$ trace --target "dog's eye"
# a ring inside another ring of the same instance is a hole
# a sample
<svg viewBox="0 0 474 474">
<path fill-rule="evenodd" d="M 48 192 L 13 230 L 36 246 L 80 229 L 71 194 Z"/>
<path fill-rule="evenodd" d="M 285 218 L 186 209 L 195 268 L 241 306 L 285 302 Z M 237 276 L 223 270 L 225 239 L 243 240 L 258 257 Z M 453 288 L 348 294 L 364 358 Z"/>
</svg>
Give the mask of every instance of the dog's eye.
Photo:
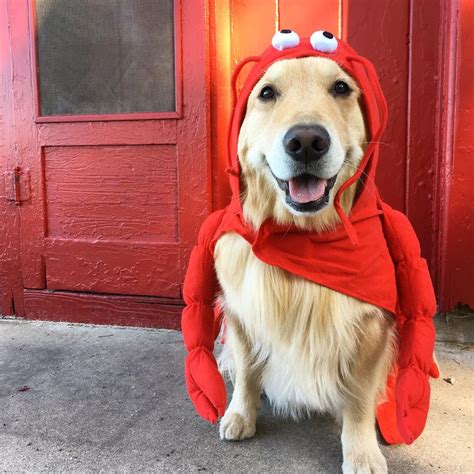
<svg viewBox="0 0 474 474">
<path fill-rule="evenodd" d="M 274 98 L 276 94 L 274 90 L 271 86 L 264 86 L 260 92 L 259 97 L 263 100 L 270 100 Z"/>
<path fill-rule="evenodd" d="M 351 91 L 349 85 L 345 82 L 341 80 L 338 81 L 337 80 L 333 86 L 333 93 L 336 95 L 348 95 Z"/>
<path fill-rule="evenodd" d="M 310 38 L 310 42 L 314 50 L 325 53 L 333 53 L 336 51 L 338 44 L 337 40 L 332 33 L 325 31 L 317 31 L 312 34 Z"/>
</svg>

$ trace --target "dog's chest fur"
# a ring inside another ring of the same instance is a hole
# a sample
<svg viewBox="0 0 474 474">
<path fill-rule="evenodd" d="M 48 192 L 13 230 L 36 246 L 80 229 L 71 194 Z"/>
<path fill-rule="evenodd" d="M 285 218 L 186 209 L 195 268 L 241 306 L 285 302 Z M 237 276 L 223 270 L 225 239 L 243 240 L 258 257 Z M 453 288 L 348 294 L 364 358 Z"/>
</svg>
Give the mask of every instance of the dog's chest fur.
<svg viewBox="0 0 474 474">
<path fill-rule="evenodd" d="M 382 311 L 377 308 L 266 264 L 256 258 L 247 242 L 234 232 L 220 237 L 215 250 L 216 271 L 223 292 L 221 302 L 227 316 L 237 318 L 243 328 L 252 351 L 252 362 L 262 367 L 262 387 L 277 412 L 296 417 L 307 412 L 316 410 L 338 413 L 346 397 L 357 385 L 357 365 L 364 363 L 364 347 L 373 339 L 379 340 L 381 323 L 384 318 Z M 226 343 L 219 361 L 223 369 L 232 371 L 232 352 Z"/>
</svg>

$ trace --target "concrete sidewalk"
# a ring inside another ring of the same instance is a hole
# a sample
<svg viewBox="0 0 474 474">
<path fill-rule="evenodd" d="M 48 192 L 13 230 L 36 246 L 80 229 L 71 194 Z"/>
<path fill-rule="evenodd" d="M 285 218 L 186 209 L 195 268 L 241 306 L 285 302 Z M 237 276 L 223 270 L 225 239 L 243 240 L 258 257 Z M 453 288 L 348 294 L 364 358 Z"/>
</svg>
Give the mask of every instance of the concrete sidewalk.
<svg viewBox="0 0 474 474">
<path fill-rule="evenodd" d="M 257 437 L 239 444 L 219 441 L 217 429 L 198 418 L 187 396 L 182 373 L 184 351 L 179 332 L 0 320 L 0 470 L 7 472 L 30 471 L 198 472 L 339 472 L 342 460 L 338 427 L 329 417 L 318 417 L 299 423 L 276 419 L 265 404 L 258 419 Z M 454 385 L 440 379 L 432 383 L 432 408 L 425 433 L 411 446 L 383 447 L 391 473 L 474 473 L 474 437 L 472 405 L 474 362 L 473 352 L 464 347 L 438 346 L 438 354 L 444 378 L 455 378 Z"/>
</svg>

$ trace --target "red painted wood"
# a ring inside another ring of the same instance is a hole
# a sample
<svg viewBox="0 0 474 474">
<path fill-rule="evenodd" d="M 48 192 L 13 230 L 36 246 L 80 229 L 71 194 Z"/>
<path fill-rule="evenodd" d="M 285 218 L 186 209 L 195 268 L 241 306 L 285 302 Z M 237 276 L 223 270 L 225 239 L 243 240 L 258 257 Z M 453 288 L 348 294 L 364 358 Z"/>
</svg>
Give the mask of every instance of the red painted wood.
<svg viewBox="0 0 474 474">
<path fill-rule="evenodd" d="M 280 20 L 280 28 L 289 28 L 294 30 L 301 36 L 310 36 L 314 31 L 321 30 L 332 31 L 335 35 L 339 35 L 339 0 L 335 0 L 313 1 L 309 2 L 306 0 L 279 0 Z"/>
<path fill-rule="evenodd" d="M 441 99 L 439 106 L 439 148 L 438 152 L 439 168 L 437 184 L 437 192 L 438 212 L 435 230 L 438 242 L 435 262 L 437 270 L 436 279 L 439 291 L 440 309 L 445 311 L 446 293 L 445 287 L 447 266 L 446 258 L 447 254 L 447 242 L 449 215 L 449 199 L 452 164 L 454 160 L 454 153 L 456 106 L 456 99 L 458 60 L 458 37 L 459 31 L 458 2 L 451 2 L 446 10 L 443 20 L 444 41 L 442 51 L 443 59 L 439 69 L 442 78 Z"/>
<path fill-rule="evenodd" d="M 182 48 L 183 88 L 183 116 L 187 118 L 177 122 L 178 146 L 178 215 L 180 248 L 181 254 L 177 264 L 180 277 L 179 284 L 183 281 L 191 249 L 195 244 L 201 223 L 211 210 L 211 151 L 209 53 L 208 14 L 208 2 L 204 0 L 187 0 L 182 2 Z"/>
<path fill-rule="evenodd" d="M 231 65 L 231 37 L 230 10 L 232 0 L 216 0 L 210 3 L 210 79 L 211 83 L 210 94 L 211 119 L 212 175 L 212 209 L 220 209 L 228 203 L 230 192 L 226 173 L 227 133 L 231 110 L 231 94 L 230 87 L 232 66 Z"/>
<path fill-rule="evenodd" d="M 39 146 L 82 145 L 130 145 L 153 144 L 175 144 L 177 141 L 177 120 L 152 121 L 140 122 L 138 127 L 135 122 L 128 121 L 126 122 L 97 122 L 93 125 L 95 133 L 91 133 L 91 125 L 88 123 L 62 123 L 40 124 L 37 126 Z"/>
<path fill-rule="evenodd" d="M 181 301 L 169 300 L 163 298 L 118 296 L 114 295 L 100 295 L 65 292 L 51 292 L 40 290 L 25 290 L 24 294 L 25 304 L 25 310 L 28 319 L 37 320 L 45 320 L 78 323 L 88 323 L 157 328 L 180 329 L 180 318 L 183 306 Z"/>
<path fill-rule="evenodd" d="M 436 187 L 440 161 L 438 157 L 439 114 L 440 92 L 442 74 L 437 74 L 440 68 L 445 37 L 442 33 L 443 8 L 433 8 L 433 2 L 427 1 L 410 2 L 410 6 L 408 82 L 407 98 L 408 96 L 407 148 L 405 182 L 405 209 L 421 242 L 423 255 L 431 264 L 432 277 L 436 277 L 436 263 L 437 233 L 435 232 L 438 208 Z M 428 45 L 434 42 L 435 47 L 420 47 L 420 45 Z"/>
<path fill-rule="evenodd" d="M 164 243 L 160 244 L 143 242 L 129 242 L 51 238 L 44 241 L 44 257 L 46 268 L 46 288 L 57 290 L 87 291 L 105 293 L 164 296 L 179 298 L 181 281 L 179 271 L 180 247 L 178 243 Z"/>
<path fill-rule="evenodd" d="M 46 187 L 47 225 L 48 236 L 77 239 L 115 239 L 122 242 L 176 242 L 177 200 L 177 160 L 176 145 L 159 145 L 125 146 L 93 146 L 47 147 L 43 148 L 44 171 Z"/>
<path fill-rule="evenodd" d="M 33 0 L 8 0 L 5 21 L 10 27 L 12 52 L 6 56 L 13 61 L 14 76 L 8 90 L 13 91 L 15 133 L 11 138 L 18 148 L 13 160 L 15 164 L 31 172 L 31 199 L 19 205 L 21 227 L 20 238 L 22 268 L 15 273 L 27 289 L 54 289 L 135 295 L 152 295 L 180 299 L 180 287 L 190 250 L 195 241 L 200 224 L 210 210 L 210 156 L 207 12 L 205 0 L 176 0 L 176 35 L 177 113 L 97 117 L 62 118 L 60 123 L 52 123 L 49 119 L 34 121 L 37 106 L 35 86 Z M 26 309 L 26 317 L 47 313 L 32 309 L 35 303 L 30 300 Z"/>
<path fill-rule="evenodd" d="M 61 115 L 39 116 L 35 118 L 35 122 L 40 123 L 61 123 L 82 122 L 105 121 L 119 121 L 142 120 L 159 120 L 180 118 L 181 114 L 177 112 L 147 113 L 142 113 L 107 114 L 73 115 Z"/>
<path fill-rule="evenodd" d="M 408 71 L 409 51 L 408 46 L 410 15 L 410 0 L 382 0 L 370 3 L 370 9 L 365 2 L 349 2 L 349 9 L 347 31 L 347 41 L 361 54 L 367 56 L 375 65 L 389 106 L 389 121 L 387 129 L 382 138 L 380 163 L 377 172 L 377 182 L 380 188 L 384 200 L 398 209 L 405 210 L 406 175 L 407 132 L 408 96 Z"/>
<path fill-rule="evenodd" d="M 472 85 L 472 78 L 474 74 L 474 34 L 472 26 L 474 21 L 474 4 L 468 0 L 463 0 L 455 3 L 452 14 L 450 29 L 454 34 L 447 55 L 455 60 L 444 68 L 451 77 L 452 90 L 447 92 L 444 107 L 445 120 L 449 126 L 450 114 L 456 113 L 457 122 L 446 128 L 445 145 L 442 150 L 447 158 L 445 164 L 445 172 L 442 177 L 444 193 L 440 197 L 440 203 L 444 212 L 441 222 L 443 226 L 442 241 L 440 247 L 441 310 L 448 311 L 458 304 L 468 305 L 474 310 L 474 247 L 473 243 L 474 209 L 474 168 L 473 164 L 474 142 L 474 89 Z"/>
<path fill-rule="evenodd" d="M 16 167 L 15 153 L 13 112 L 14 106 L 11 92 L 13 72 L 8 28 L 9 22 L 7 2 L 0 2 L 0 147 L 0 314 L 23 313 L 23 294 L 20 274 L 19 225 L 19 217 L 18 206 L 6 200 L 7 189 L 8 183 L 4 179 L 4 173 L 11 173 Z"/>
<path fill-rule="evenodd" d="M 34 92 L 32 88 L 30 39 L 29 18 L 29 6 L 27 1 L 23 0 L 18 1 L 8 0 L 10 43 L 14 74 L 12 84 L 12 92 L 14 99 L 14 131 L 13 138 L 16 144 L 15 153 L 16 165 L 24 169 L 30 169 L 31 175 L 31 200 L 27 203 L 22 204 L 19 209 L 21 226 L 20 245 L 20 253 L 22 263 L 21 276 L 24 286 L 32 288 L 44 288 L 45 284 L 44 264 L 41 253 L 42 240 L 44 236 L 44 201 L 43 190 L 44 186 L 41 166 L 40 151 L 37 145 L 36 134 L 36 127 L 34 121 Z"/>
</svg>

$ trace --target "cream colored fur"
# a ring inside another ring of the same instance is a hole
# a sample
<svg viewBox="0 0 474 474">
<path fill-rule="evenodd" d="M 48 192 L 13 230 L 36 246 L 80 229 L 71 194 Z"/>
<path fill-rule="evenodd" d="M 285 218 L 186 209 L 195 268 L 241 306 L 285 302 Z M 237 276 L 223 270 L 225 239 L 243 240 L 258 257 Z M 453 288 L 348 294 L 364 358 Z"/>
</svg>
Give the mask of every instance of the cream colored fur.
<svg viewBox="0 0 474 474">
<path fill-rule="evenodd" d="M 343 472 L 348 473 L 387 472 L 386 462 L 377 444 L 375 428 L 375 407 L 385 385 L 387 373 L 393 356 L 394 336 L 391 319 L 380 309 L 263 263 L 254 256 L 248 243 L 237 234 L 229 233 L 220 238 L 215 249 L 216 270 L 222 290 L 221 301 L 227 320 L 227 341 L 220 359 L 221 368 L 230 372 L 234 385 L 233 397 L 220 425 L 221 438 L 234 441 L 255 435 L 260 396 L 263 389 L 277 413 L 297 418 L 312 412 L 329 412 L 342 422 Z M 333 227 L 339 222 L 333 206 L 334 195 L 338 188 L 353 172 L 362 156 L 366 138 L 363 119 L 359 105 L 359 93 L 353 80 L 332 61 L 320 58 L 305 58 L 277 62 L 269 68 L 250 96 L 246 116 L 239 136 L 239 159 L 242 167 L 243 205 L 245 218 L 257 228 L 269 216 L 282 223 L 294 223 L 301 228 L 319 231 Z M 282 133 L 294 124 L 317 123 L 326 127 L 331 134 L 331 147 L 321 172 L 333 173 L 336 165 L 339 172 L 328 206 L 319 212 L 307 215 L 291 211 L 285 203 L 283 192 L 277 187 L 269 168 L 280 173 L 286 173 L 283 161 L 287 160 L 281 145 Z M 335 98 L 329 92 L 332 84 L 342 78 L 354 90 L 349 97 Z M 257 96 L 262 87 L 271 84 L 280 94 L 274 103 L 261 103 Z M 344 193 L 342 203 L 346 211 L 350 211 L 355 191 L 353 187 Z"/>
</svg>

